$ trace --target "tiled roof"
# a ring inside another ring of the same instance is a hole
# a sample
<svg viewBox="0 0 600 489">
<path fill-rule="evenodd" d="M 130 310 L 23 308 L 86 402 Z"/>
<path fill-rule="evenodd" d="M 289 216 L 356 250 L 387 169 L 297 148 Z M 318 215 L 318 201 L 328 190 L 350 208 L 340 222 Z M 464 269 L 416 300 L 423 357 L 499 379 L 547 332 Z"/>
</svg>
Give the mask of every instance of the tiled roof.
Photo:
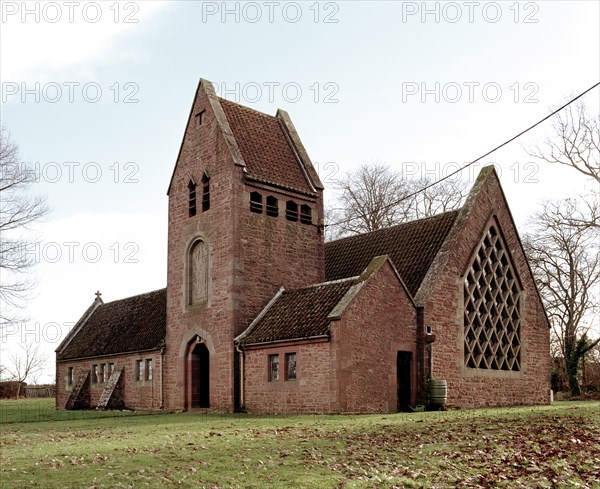
<svg viewBox="0 0 600 489">
<path fill-rule="evenodd" d="M 307 338 L 327 334 L 329 323 L 328 316 L 341 299 L 355 282 L 355 280 L 346 280 L 320 284 L 302 289 L 283 292 L 254 326 L 251 326 L 245 336 L 241 337 L 239 342 L 246 345 L 281 340 Z"/>
<path fill-rule="evenodd" d="M 158 349 L 166 338 L 166 288 L 155 291 L 103 304 L 98 307 L 62 351 L 58 352 L 58 360 L 64 360 L 147 350 Z"/>
<path fill-rule="evenodd" d="M 277 118 L 220 98 L 221 105 L 225 113 L 233 134 L 242 154 L 249 176 L 262 182 L 269 183 L 307 193 L 314 194 L 301 167 L 301 164 L 294 152 L 286 136 L 281 121 Z"/>
<path fill-rule="evenodd" d="M 326 280 L 334 280 L 359 275 L 367 266 L 373 257 L 381 255 L 388 255 L 395 266 L 411 294 L 414 296 L 418 289 L 457 216 L 459 211 L 452 211 L 423 219 L 409 222 L 364 234 L 349 237 L 330 242 L 325 244 Z"/>
</svg>

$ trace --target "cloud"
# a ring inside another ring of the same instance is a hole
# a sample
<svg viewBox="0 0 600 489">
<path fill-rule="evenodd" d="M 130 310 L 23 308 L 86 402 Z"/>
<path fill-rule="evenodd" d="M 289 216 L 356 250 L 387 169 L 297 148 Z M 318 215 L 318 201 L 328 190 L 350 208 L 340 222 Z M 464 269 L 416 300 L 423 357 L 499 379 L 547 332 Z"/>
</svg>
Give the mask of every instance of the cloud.
<svg viewBox="0 0 600 489">
<path fill-rule="evenodd" d="M 2 77 L 3 82 L 16 82 L 27 79 L 46 81 L 52 73 L 60 73 L 67 69 L 75 68 L 79 69 L 110 52 L 115 46 L 116 41 L 124 35 L 133 32 L 169 3 L 164 1 L 148 2 L 80 2 L 72 1 L 50 2 L 40 2 L 2 1 L 0 5 L 1 24 L 0 37 L 0 53 Z"/>
</svg>

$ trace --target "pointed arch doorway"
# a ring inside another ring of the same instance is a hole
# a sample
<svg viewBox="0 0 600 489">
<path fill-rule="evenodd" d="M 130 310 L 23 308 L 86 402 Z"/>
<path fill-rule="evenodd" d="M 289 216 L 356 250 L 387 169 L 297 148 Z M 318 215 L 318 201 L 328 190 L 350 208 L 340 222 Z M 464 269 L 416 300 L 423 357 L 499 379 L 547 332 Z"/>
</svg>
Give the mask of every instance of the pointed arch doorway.
<svg viewBox="0 0 600 489">
<path fill-rule="evenodd" d="M 210 353 L 205 342 L 200 339 L 189 344 L 187 359 L 187 391 L 188 405 L 192 408 L 206 408 L 210 407 Z"/>
</svg>

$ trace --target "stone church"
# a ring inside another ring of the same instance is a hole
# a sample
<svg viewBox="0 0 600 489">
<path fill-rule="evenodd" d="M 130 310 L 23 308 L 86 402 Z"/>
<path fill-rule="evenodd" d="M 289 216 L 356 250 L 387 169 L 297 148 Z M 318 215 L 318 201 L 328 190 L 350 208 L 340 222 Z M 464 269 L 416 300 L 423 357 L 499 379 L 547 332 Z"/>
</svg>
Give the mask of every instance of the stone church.
<svg viewBox="0 0 600 489">
<path fill-rule="evenodd" d="M 279 412 L 394 412 L 427 402 L 426 381 L 431 378 L 447 380 L 447 405 L 458 407 L 502 406 L 549 403 L 549 324 L 497 174 L 492 166 L 482 169 L 462 208 L 417 221 L 324 243 L 323 186 L 287 113 L 279 109 L 274 117 L 217 97 L 210 81 L 200 80 L 169 186 L 167 288 L 104 304 L 99 294 L 56 351 L 57 409 L 120 407 L 173 411 L 200 408 L 218 411 Z"/>
</svg>

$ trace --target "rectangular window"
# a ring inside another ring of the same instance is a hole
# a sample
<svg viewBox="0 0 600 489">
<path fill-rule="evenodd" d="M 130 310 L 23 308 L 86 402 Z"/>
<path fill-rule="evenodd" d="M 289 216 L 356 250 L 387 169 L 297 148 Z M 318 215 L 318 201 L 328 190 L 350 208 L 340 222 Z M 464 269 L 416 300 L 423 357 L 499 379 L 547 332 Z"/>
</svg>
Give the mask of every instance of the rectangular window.
<svg viewBox="0 0 600 489">
<path fill-rule="evenodd" d="M 111 375 L 112 377 L 112 375 L 114 371 L 114 367 L 115 369 L 114 363 L 109 363 L 109 380 Z"/>
<path fill-rule="evenodd" d="M 136 360 L 135 369 L 135 380 L 138 381 L 142 380 L 142 360 Z"/>
<path fill-rule="evenodd" d="M 98 365 L 96 364 L 94 364 L 92 370 L 92 383 L 97 383 L 98 381 Z"/>
<path fill-rule="evenodd" d="M 67 384 L 67 385 L 71 386 L 73 383 L 73 367 L 68 367 Z"/>
<path fill-rule="evenodd" d="M 275 354 L 276 355 L 269 355 L 269 382 L 275 382 L 279 381 L 279 355 Z"/>
<path fill-rule="evenodd" d="M 192 217 L 196 215 L 196 185 L 191 179 L 188 185 L 188 209 L 189 217 Z"/>
<path fill-rule="evenodd" d="M 285 358 L 286 366 L 285 364 L 286 374 L 286 380 L 296 380 L 296 352 L 292 353 L 286 353 Z"/>
<path fill-rule="evenodd" d="M 99 381 L 100 383 L 104 383 L 106 379 L 105 378 L 105 364 L 100 364 L 99 367 Z"/>
<path fill-rule="evenodd" d="M 202 179 L 202 211 L 205 212 L 210 210 L 210 181 L 209 177 L 205 174 Z"/>
<path fill-rule="evenodd" d="M 146 359 L 145 366 L 145 380 L 150 381 L 152 380 L 153 376 L 153 363 L 152 359 Z"/>
</svg>

